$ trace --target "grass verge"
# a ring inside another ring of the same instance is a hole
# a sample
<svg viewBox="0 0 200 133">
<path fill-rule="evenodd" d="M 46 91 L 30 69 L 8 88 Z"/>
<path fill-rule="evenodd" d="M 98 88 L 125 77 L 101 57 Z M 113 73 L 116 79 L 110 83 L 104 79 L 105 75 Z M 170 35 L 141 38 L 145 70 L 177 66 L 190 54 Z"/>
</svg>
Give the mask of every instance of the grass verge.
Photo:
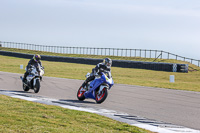
<svg viewBox="0 0 200 133">
<path fill-rule="evenodd" d="M 95 114 L 84 112 L 66 109 L 60 107 L 31 102 L 23 100 L 17 99 L 2 95 L 0 95 L 0 106 L 1 110 L 0 117 L 0 132 L 15 132 L 38 133 L 49 133 L 47 132 L 56 133 L 84 132 L 93 133 L 115 133 L 119 132 L 144 133 L 149 133 L 150 131 L 145 130 L 123 123 L 113 120 L 112 119 Z"/>
</svg>

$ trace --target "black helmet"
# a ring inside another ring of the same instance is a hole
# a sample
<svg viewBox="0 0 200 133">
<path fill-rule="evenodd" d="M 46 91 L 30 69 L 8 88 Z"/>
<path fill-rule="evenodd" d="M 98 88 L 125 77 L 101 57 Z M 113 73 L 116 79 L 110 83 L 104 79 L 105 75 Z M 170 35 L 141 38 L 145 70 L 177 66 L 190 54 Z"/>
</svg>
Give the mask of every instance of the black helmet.
<svg viewBox="0 0 200 133">
<path fill-rule="evenodd" d="M 110 68 L 112 64 L 112 60 L 109 58 L 105 58 L 103 61 L 103 62 L 105 65 L 106 66 L 109 68 L 109 66 Z"/>
<path fill-rule="evenodd" d="M 34 61 L 36 62 L 40 61 L 41 57 L 39 54 L 37 54 L 33 56 Z"/>
</svg>

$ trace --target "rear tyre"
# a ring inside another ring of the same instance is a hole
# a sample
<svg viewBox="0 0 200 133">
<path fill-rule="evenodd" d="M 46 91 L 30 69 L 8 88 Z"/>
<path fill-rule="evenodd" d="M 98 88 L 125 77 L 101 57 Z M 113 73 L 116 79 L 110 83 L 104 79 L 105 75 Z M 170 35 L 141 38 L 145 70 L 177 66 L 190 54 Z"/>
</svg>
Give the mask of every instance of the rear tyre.
<svg viewBox="0 0 200 133">
<path fill-rule="evenodd" d="M 104 101 L 107 97 L 108 93 L 107 88 L 104 88 L 100 93 L 100 95 L 98 90 L 97 89 L 96 94 L 96 103 L 100 104 L 100 103 L 104 102 Z"/>
<path fill-rule="evenodd" d="M 34 92 L 37 93 L 39 92 L 40 88 L 40 82 L 38 78 L 36 81 L 36 84 L 34 88 Z"/>
<path fill-rule="evenodd" d="M 83 101 L 85 98 L 84 93 L 87 91 L 81 86 L 78 91 L 77 94 L 77 98 L 81 101 Z"/>
<path fill-rule="evenodd" d="M 23 90 L 25 91 L 29 91 L 29 87 L 27 86 L 23 83 Z"/>
</svg>

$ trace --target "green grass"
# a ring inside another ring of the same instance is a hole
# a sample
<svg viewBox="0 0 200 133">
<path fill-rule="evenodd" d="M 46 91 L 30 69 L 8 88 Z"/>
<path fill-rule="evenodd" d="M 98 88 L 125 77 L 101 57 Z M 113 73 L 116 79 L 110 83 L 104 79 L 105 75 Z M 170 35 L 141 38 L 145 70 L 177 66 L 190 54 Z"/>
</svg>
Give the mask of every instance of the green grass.
<svg viewBox="0 0 200 133">
<path fill-rule="evenodd" d="M 127 124 L 116 121 L 106 117 L 95 114 L 84 112 L 66 109 L 56 106 L 46 105 L 38 103 L 31 102 L 23 100 L 17 99 L 2 95 L 0 95 L 0 106 L 1 110 L 0 117 L 0 132 L 4 132 L 6 133 L 11 132 L 39 133 L 68 133 L 72 132 L 79 133 L 77 132 L 84 133 L 82 132 L 95 133 L 115 133 L 120 132 L 127 133 L 125 132 L 138 133 L 148 133 L 150 132 Z"/>
</svg>

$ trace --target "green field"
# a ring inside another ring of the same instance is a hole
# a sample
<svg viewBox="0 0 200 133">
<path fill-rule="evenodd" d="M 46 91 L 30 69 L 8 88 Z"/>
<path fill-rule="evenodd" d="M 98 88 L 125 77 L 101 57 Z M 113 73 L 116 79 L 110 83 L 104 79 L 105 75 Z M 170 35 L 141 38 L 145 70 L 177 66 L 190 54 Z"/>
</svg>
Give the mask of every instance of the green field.
<svg viewBox="0 0 200 133">
<path fill-rule="evenodd" d="M 200 91 L 200 71 L 199 67 L 190 64 L 190 71 L 187 73 L 176 73 L 172 72 L 156 71 L 149 70 L 139 69 L 126 68 L 112 67 L 112 72 L 113 78 L 115 83 L 122 84 L 136 85 L 145 86 L 156 87 L 174 89 L 184 90 L 195 91 Z M 42 61 L 43 65 L 45 68 L 45 76 L 58 77 L 74 79 L 79 79 L 83 80 L 85 79 L 85 75 L 87 72 L 91 72 L 92 68 L 96 67 L 93 65 L 88 65 L 72 63 L 56 62 Z M 24 70 L 20 70 L 19 67 L 21 63 L 25 66 L 26 66 L 29 60 L 28 59 L 16 58 L 14 57 L 0 56 L 0 70 L 3 71 L 17 73 L 24 73 Z M 175 75 L 175 83 L 170 83 L 169 80 L 169 76 L 171 75 Z M 37 52 L 42 55 L 53 55 L 56 53 L 49 53 Z M 96 56 L 78 55 L 77 54 L 78 57 L 82 56 L 87 57 L 96 58 Z M 33 51 L 29 51 L 25 50 L 25 54 L 26 53 L 37 53 Z M 121 57 L 109 57 L 112 59 L 121 59 Z M 16 52 L 23 52 L 24 50 L 19 50 L 15 49 L 15 50 Z M 175 62 L 175 60 L 166 60 L 166 62 Z M 57 54 L 59 55 L 68 56 L 65 54 Z M 14 50 L 14 49 L 9 49 L 10 51 Z M 100 56 L 99 58 L 105 58 L 101 56 Z M 136 58 L 132 58 L 133 61 Z M 71 56 L 76 56 L 74 55 L 68 55 Z M 179 61 L 180 62 L 184 63 L 185 62 Z M 145 59 L 148 60 L 149 61 L 150 59 Z"/>
<path fill-rule="evenodd" d="M 102 116 L 96 114 L 78 111 L 66 109 L 60 107 L 41 104 L 13 98 L 4 95 L 0 95 L 0 106 L 1 110 L 0 117 L 0 132 L 3 133 L 60 133 L 85 133 L 83 132 L 92 133 L 116 133 L 121 132 L 126 133 L 150 133 L 150 132 L 127 124 L 112 120 L 112 119 Z"/>
</svg>

